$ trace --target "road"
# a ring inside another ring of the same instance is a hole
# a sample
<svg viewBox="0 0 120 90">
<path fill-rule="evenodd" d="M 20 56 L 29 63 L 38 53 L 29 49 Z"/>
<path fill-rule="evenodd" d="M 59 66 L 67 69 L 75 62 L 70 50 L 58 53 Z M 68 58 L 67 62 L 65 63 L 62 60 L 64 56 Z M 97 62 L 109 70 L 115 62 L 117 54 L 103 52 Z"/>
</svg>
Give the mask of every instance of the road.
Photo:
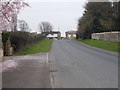
<svg viewBox="0 0 120 90">
<path fill-rule="evenodd" d="M 53 88 L 118 88 L 118 57 L 106 54 L 102 52 L 96 51 L 85 47 L 75 41 L 69 40 L 58 40 L 53 43 L 53 44 L 51 52 L 49 54 L 50 72 L 51 71 L 50 75 L 51 79 L 51 84 Z"/>
<path fill-rule="evenodd" d="M 21 56 L 15 56 L 7 57 L 3 58 L 5 59 L 2 64 L 2 87 L 5 88 L 51 88 L 49 87 L 56 88 L 117 88 L 118 86 L 118 58 L 115 56 L 109 55 L 102 52 L 96 51 L 83 46 L 78 42 L 77 41 L 69 40 L 57 40 L 53 43 L 51 51 L 49 53 L 37 54 Z"/>
<path fill-rule="evenodd" d="M 2 64 L 2 87 L 5 88 L 50 88 L 50 83 L 49 72 L 49 68 L 47 60 L 47 54 L 45 53 L 41 54 L 37 54 L 21 56 L 6 57 L 3 63 Z"/>
</svg>

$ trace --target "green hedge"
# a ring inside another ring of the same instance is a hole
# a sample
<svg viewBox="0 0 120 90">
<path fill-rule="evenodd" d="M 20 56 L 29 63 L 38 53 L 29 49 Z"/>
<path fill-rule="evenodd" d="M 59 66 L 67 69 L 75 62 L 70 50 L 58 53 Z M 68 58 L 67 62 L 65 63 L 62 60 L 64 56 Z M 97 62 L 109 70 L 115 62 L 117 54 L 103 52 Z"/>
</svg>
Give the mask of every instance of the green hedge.
<svg viewBox="0 0 120 90">
<path fill-rule="evenodd" d="M 43 39 L 44 38 L 46 37 L 40 34 L 31 33 L 27 32 L 17 31 L 14 32 L 11 32 L 10 37 L 11 42 L 13 47 L 15 51 L 15 52 L 19 51 L 26 46 L 29 45 L 33 44 Z"/>
<path fill-rule="evenodd" d="M 4 46 L 5 44 L 5 43 L 9 38 L 12 46 L 13 46 L 14 52 L 20 51 L 22 49 L 26 46 L 29 45 L 31 45 L 45 38 L 47 36 L 41 35 L 43 34 L 38 34 L 26 32 L 20 31 L 13 31 L 11 32 L 7 31 L 3 31 L 2 34 L 2 41 Z"/>
<path fill-rule="evenodd" d="M 2 41 L 4 45 L 5 43 L 8 39 L 9 39 L 10 35 L 11 32 L 6 31 L 2 31 Z"/>
</svg>

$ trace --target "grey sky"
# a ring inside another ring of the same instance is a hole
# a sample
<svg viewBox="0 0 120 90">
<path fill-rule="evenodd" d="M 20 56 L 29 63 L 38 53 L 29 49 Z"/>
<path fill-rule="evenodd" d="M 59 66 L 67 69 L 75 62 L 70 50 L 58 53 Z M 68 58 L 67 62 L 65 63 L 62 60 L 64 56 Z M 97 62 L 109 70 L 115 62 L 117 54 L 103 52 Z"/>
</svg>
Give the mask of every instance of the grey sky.
<svg viewBox="0 0 120 90">
<path fill-rule="evenodd" d="M 31 31 L 35 31 L 38 32 L 38 24 L 43 21 L 47 21 L 51 23 L 53 25 L 54 29 L 54 30 L 58 30 L 58 29 L 62 32 L 62 36 L 64 35 L 65 31 L 72 30 L 76 30 L 77 26 L 77 19 L 82 16 L 84 10 L 83 5 L 84 7 L 85 2 L 31 2 L 29 3 L 31 7 L 24 8 L 24 10 L 22 10 L 18 17 L 20 18 L 18 19 L 22 19 L 26 21 L 31 29 L 33 30 Z"/>
</svg>

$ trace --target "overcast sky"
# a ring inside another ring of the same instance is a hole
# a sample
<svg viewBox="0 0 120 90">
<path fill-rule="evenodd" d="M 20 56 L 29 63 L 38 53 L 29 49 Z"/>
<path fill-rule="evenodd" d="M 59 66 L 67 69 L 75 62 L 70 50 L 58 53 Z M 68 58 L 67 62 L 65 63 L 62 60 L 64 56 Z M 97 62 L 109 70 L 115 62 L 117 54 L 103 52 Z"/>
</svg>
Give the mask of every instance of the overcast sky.
<svg viewBox="0 0 120 90">
<path fill-rule="evenodd" d="M 63 37 L 65 32 L 65 31 L 72 30 L 76 30 L 77 26 L 77 22 L 78 18 L 82 16 L 84 9 L 83 7 L 85 3 L 84 1 L 82 2 L 78 2 L 78 0 L 74 0 L 74 3 L 73 0 L 69 0 L 72 2 L 68 2 L 67 0 L 62 1 L 64 0 L 55 0 L 58 2 L 56 2 L 53 0 L 49 0 L 49 2 L 46 0 L 39 0 L 39 2 L 36 0 L 34 0 L 34 2 L 30 0 L 28 0 L 31 7 L 24 8 L 18 16 L 18 18 L 26 21 L 31 29 L 33 30 L 31 31 L 35 31 L 38 32 L 38 25 L 40 22 L 45 21 L 50 22 L 53 26 L 54 30 L 58 30 L 58 28 L 61 32 Z"/>
</svg>

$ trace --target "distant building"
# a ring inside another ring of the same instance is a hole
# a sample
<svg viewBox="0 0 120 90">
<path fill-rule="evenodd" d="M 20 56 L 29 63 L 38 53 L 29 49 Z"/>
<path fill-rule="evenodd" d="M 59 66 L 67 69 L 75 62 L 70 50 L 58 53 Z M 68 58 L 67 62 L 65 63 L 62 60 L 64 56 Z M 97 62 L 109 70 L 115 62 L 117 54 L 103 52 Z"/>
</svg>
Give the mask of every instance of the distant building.
<svg viewBox="0 0 120 90">
<path fill-rule="evenodd" d="M 52 35 L 53 34 L 48 34 L 47 38 L 52 39 L 57 39 L 57 35 L 56 34 Z"/>
<path fill-rule="evenodd" d="M 72 39 L 76 37 L 76 31 L 71 31 L 73 30 L 65 32 L 67 40 L 68 39 Z M 70 36 L 70 37 L 69 38 L 69 36 Z"/>
<path fill-rule="evenodd" d="M 53 31 L 49 33 L 47 37 L 47 38 L 52 39 L 61 39 L 61 32 L 57 31 Z"/>
</svg>

